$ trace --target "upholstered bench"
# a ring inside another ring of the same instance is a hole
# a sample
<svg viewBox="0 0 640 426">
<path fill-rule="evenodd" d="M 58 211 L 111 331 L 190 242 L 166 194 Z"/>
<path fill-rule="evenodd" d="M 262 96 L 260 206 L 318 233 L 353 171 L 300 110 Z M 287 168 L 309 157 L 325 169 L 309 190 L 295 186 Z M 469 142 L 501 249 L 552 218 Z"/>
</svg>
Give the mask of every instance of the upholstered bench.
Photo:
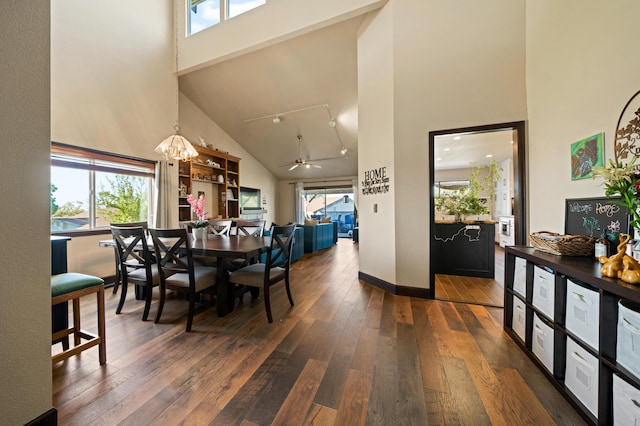
<svg viewBox="0 0 640 426">
<path fill-rule="evenodd" d="M 63 348 L 63 351 L 52 356 L 52 364 L 66 359 L 94 346 L 99 345 L 99 360 L 101 365 L 106 363 L 105 318 L 104 295 L 104 281 L 100 278 L 94 276 L 72 272 L 51 275 L 51 287 L 52 305 L 71 300 L 73 307 L 73 326 L 56 332 L 52 334 L 52 344 L 63 340 L 73 333 L 74 341 L 74 347 Z M 80 298 L 93 293 L 97 295 L 97 320 L 98 333 L 94 334 L 81 329 L 80 316 Z M 82 339 L 87 340 L 82 343 Z"/>
</svg>

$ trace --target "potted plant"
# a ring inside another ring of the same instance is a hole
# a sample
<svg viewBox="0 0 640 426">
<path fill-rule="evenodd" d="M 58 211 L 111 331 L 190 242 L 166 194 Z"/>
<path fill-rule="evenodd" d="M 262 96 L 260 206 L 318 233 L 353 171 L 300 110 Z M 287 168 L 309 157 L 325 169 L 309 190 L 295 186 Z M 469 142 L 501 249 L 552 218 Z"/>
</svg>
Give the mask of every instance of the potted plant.
<svg viewBox="0 0 640 426">
<path fill-rule="evenodd" d="M 453 194 L 445 196 L 438 196 L 434 198 L 434 202 L 435 208 L 449 215 L 455 216 L 455 221 L 460 222 L 469 216 L 477 216 L 489 213 L 489 209 L 485 200 L 478 195 L 488 190 L 489 196 L 493 198 L 493 181 L 500 178 L 502 169 L 494 160 L 487 166 L 477 166 L 471 167 L 471 172 L 468 186 L 456 190 Z M 484 178 L 480 178 L 480 172 L 487 169 L 488 171 Z"/>
</svg>

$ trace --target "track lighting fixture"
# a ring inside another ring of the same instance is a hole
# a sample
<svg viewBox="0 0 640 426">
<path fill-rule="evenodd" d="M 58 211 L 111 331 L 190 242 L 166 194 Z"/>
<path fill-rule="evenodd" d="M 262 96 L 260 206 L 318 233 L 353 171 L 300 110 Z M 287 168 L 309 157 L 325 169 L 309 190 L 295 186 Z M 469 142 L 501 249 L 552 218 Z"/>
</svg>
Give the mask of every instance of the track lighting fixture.
<svg viewBox="0 0 640 426">
<path fill-rule="evenodd" d="M 336 122 L 334 118 L 331 118 L 329 121 L 329 127 L 334 128 L 335 128 L 336 124 Z"/>
<path fill-rule="evenodd" d="M 340 152 L 342 155 L 346 155 L 347 151 L 348 151 L 347 148 L 343 146 Z"/>
<path fill-rule="evenodd" d="M 274 120 L 272 120 L 274 124 L 279 124 L 281 121 L 281 119 L 279 115 L 277 115 L 272 119 Z"/>
</svg>

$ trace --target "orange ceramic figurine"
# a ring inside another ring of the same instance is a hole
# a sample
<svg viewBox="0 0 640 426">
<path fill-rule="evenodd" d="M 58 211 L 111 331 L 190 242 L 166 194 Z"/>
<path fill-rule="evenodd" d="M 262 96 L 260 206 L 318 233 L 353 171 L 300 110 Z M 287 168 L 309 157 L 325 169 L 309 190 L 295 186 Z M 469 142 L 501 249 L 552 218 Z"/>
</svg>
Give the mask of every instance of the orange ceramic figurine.
<svg viewBox="0 0 640 426">
<path fill-rule="evenodd" d="M 626 245 L 630 238 L 630 234 L 620 234 L 620 243 L 617 248 L 617 253 L 609 257 L 602 256 L 598 259 L 603 265 L 601 269 L 601 275 L 614 278 L 618 278 L 628 283 L 635 284 L 640 284 L 640 264 L 634 259 L 626 254 Z"/>
</svg>

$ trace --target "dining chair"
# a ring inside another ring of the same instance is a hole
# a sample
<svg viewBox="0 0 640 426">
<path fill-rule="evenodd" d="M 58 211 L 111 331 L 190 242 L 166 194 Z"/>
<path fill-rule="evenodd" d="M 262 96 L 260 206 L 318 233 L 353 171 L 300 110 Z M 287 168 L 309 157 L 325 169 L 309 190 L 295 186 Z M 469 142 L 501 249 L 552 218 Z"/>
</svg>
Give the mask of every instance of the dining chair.
<svg viewBox="0 0 640 426">
<path fill-rule="evenodd" d="M 249 236 L 262 238 L 264 235 L 264 230 L 266 222 L 265 220 L 236 220 L 235 234 L 241 236 Z M 251 259 L 245 259 L 241 258 L 235 259 L 230 259 L 227 266 L 230 271 L 234 271 L 253 263 L 257 263 L 259 260 L 259 256 Z"/>
<path fill-rule="evenodd" d="M 120 299 L 116 310 L 116 314 L 120 314 L 126 299 L 128 286 L 129 283 L 139 287 L 138 293 L 141 294 L 145 301 L 145 305 L 142 317 L 143 321 L 147 320 L 152 299 L 153 287 L 159 285 L 159 275 L 158 270 L 148 246 L 146 230 L 142 226 L 132 227 L 122 227 L 111 225 L 111 231 L 115 244 L 115 248 L 118 255 L 118 269 L 120 273 L 122 281 L 122 287 Z"/>
<path fill-rule="evenodd" d="M 209 220 L 209 229 L 213 235 L 229 235 L 233 222 L 230 220 Z"/>
<path fill-rule="evenodd" d="M 212 235 L 229 236 L 232 226 L 232 220 L 209 220 L 209 224 L 208 229 Z M 215 266 L 217 259 L 211 256 L 193 255 L 193 258 L 196 266 Z"/>
<path fill-rule="evenodd" d="M 159 323 L 164 305 L 166 289 L 187 292 L 189 304 L 188 317 L 186 327 L 187 332 L 191 331 L 195 309 L 195 303 L 200 292 L 215 285 L 217 269 L 213 267 L 194 265 L 192 253 L 186 229 L 151 229 L 150 233 L 152 237 L 154 249 L 157 258 L 160 280 L 160 300 L 155 323 Z"/>
<path fill-rule="evenodd" d="M 114 250 L 116 262 L 116 270 L 115 279 L 113 287 L 113 294 L 116 294 L 121 283 L 122 279 L 120 272 L 118 259 L 119 257 L 117 247 L 114 247 Z M 111 225 L 119 227 L 136 227 L 140 226 L 144 228 L 146 233 L 148 229 L 148 221 L 142 221 L 140 222 L 116 223 L 109 224 Z"/>
<path fill-rule="evenodd" d="M 290 281 L 289 276 L 291 257 L 294 235 L 295 225 L 283 225 L 285 226 L 272 225 L 270 230 L 269 245 L 265 263 L 257 263 L 251 264 L 231 273 L 229 277 L 229 282 L 239 285 L 261 288 L 263 288 L 265 307 L 269 324 L 273 322 L 270 303 L 270 287 L 284 280 L 286 290 L 291 306 L 294 305 L 290 289 Z"/>
<path fill-rule="evenodd" d="M 236 235 L 263 237 L 266 220 L 237 220 L 235 230 Z"/>
</svg>

